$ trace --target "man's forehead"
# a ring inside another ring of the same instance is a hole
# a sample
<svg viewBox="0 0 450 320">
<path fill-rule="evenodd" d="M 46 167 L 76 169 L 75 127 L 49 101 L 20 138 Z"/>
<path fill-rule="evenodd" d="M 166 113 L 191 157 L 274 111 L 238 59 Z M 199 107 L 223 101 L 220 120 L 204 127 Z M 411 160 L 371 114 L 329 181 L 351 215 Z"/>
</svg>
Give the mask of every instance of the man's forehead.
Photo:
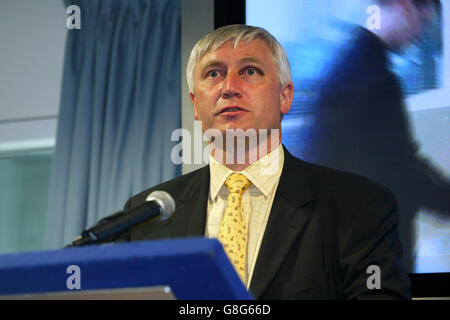
<svg viewBox="0 0 450 320">
<path fill-rule="evenodd" d="M 273 57 L 270 49 L 266 43 L 259 39 L 254 39 L 249 42 L 245 40 L 240 40 L 234 47 L 234 40 L 229 40 L 218 47 L 205 53 L 199 61 L 198 67 L 204 67 L 208 65 L 215 64 L 225 63 L 225 60 L 231 59 L 235 62 L 240 63 L 250 62 L 262 64 L 266 57 Z"/>
</svg>

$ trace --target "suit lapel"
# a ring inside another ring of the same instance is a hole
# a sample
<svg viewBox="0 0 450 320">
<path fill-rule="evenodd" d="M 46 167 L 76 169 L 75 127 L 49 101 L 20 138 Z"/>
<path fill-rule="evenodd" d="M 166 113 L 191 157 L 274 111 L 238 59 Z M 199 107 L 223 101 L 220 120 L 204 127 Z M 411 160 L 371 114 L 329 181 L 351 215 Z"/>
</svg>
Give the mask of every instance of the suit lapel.
<svg viewBox="0 0 450 320">
<path fill-rule="evenodd" d="M 206 215 L 210 181 L 209 166 L 206 166 L 200 169 L 191 179 L 192 183 L 186 187 L 186 185 L 180 186 L 180 190 L 184 190 L 184 192 L 178 196 L 175 211 L 172 218 L 172 237 L 193 237 L 204 236 L 206 225 Z"/>
<path fill-rule="evenodd" d="M 276 193 L 265 232 L 258 255 L 250 286 L 250 291 L 257 300 L 264 292 L 276 274 L 289 252 L 292 245 L 299 234 L 307 225 L 311 215 L 308 205 L 313 199 L 308 183 L 306 171 L 302 161 L 297 159 L 290 155 L 285 147 L 285 162 Z"/>
<path fill-rule="evenodd" d="M 307 179 L 307 172 L 302 161 L 293 157 L 285 148 L 285 161 L 283 170 L 273 203 L 270 215 L 257 259 L 250 286 L 250 290 L 255 298 L 259 298 L 267 288 L 281 266 L 299 233 L 306 227 L 311 215 L 308 205 L 313 199 Z M 206 214 L 210 180 L 209 165 L 198 171 L 190 180 L 193 184 L 180 186 L 183 191 L 177 198 L 176 203 L 177 207 L 172 218 L 171 229 L 172 237 L 191 237 L 204 236 L 206 225 Z"/>
</svg>

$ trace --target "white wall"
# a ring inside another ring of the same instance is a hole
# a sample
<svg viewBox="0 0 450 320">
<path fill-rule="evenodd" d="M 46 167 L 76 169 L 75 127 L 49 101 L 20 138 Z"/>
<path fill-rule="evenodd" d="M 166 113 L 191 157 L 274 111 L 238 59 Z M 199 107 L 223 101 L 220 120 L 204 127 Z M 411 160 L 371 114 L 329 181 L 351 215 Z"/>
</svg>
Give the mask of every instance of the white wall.
<svg viewBox="0 0 450 320">
<path fill-rule="evenodd" d="M 214 29 L 214 0 L 181 0 L 182 8 L 182 71 L 182 127 L 189 130 L 191 133 L 191 137 L 194 137 L 193 132 L 194 124 L 192 103 L 190 99 L 186 81 L 186 67 L 190 52 L 197 41 L 204 35 Z M 183 164 L 183 174 L 184 174 L 204 166 L 204 164 Z M 194 147 L 192 144 L 192 151 Z"/>
<path fill-rule="evenodd" d="M 55 137 L 62 79 L 65 43 L 67 33 L 66 22 L 67 14 L 62 0 L 0 0 L 0 7 L 0 154 L 10 151 L 53 145 Z M 182 127 L 193 131 L 193 113 L 185 76 L 185 70 L 189 54 L 196 41 L 213 29 L 214 19 L 214 0 L 181 0 L 182 10 L 182 68 L 181 72 L 182 90 Z M 202 165 L 183 165 L 183 173 L 191 171 Z"/>
<path fill-rule="evenodd" d="M 65 41 L 67 30 L 65 9 L 62 0 L 1 0 L 0 5 L 0 42 L 1 46 L 0 55 L 0 153 L 6 149 L 26 147 L 25 141 L 32 141 L 39 144 L 51 144 L 55 136 L 60 95 Z"/>
</svg>

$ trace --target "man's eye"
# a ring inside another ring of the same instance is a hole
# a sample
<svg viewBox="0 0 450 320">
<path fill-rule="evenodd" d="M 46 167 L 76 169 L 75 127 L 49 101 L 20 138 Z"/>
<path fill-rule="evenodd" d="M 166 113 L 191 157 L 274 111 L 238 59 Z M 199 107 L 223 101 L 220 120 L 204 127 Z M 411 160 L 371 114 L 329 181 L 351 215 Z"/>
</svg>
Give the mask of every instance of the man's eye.
<svg viewBox="0 0 450 320">
<path fill-rule="evenodd" d="M 262 74 L 258 68 L 254 67 L 247 67 L 244 71 L 245 75 L 252 76 L 256 74 Z"/>
<path fill-rule="evenodd" d="M 253 75 L 257 72 L 255 68 L 251 67 L 249 68 L 247 68 L 246 73 L 249 75 Z"/>
<path fill-rule="evenodd" d="M 219 72 L 216 70 L 212 70 L 207 73 L 207 77 L 211 77 L 214 78 L 219 76 Z"/>
</svg>

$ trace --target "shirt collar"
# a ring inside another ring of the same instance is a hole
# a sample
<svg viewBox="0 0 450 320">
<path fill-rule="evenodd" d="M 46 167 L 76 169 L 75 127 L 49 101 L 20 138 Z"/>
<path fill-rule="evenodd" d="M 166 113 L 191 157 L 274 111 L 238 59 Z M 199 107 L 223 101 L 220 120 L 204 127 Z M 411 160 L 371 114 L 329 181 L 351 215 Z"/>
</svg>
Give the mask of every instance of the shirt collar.
<svg viewBox="0 0 450 320">
<path fill-rule="evenodd" d="M 276 184 L 281 174 L 284 161 L 284 151 L 280 144 L 271 152 L 252 164 L 242 171 L 240 173 L 250 180 L 255 187 L 266 196 L 269 196 L 271 191 Z M 221 164 L 210 155 L 210 193 L 211 199 L 215 199 L 229 175 L 234 172 Z"/>
</svg>

